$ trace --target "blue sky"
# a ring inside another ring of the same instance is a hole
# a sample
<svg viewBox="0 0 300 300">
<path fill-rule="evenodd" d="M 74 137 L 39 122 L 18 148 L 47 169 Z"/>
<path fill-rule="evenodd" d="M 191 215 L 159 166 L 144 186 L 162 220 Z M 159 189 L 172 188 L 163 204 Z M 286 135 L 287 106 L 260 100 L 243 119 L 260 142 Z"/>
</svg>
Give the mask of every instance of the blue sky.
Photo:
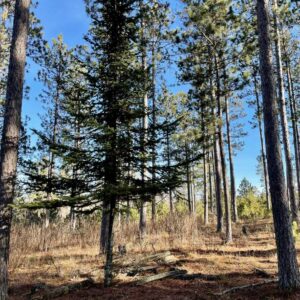
<svg viewBox="0 0 300 300">
<path fill-rule="evenodd" d="M 37 17 L 41 20 L 44 30 L 43 30 L 45 39 L 49 41 L 61 34 L 63 35 L 65 43 L 70 47 L 74 46 L 81 43 L 83 35 L 87 32 L 89 25 L 89 20 L 85 12 L 84 4 L 84 0 L 41 0 L 36 11 Z M 235 168 L 237 181 L 238 185 L 242 178 L 245 177 L 255 185 L 260 186 L 260 180 L 256 173 L 257 162 L 256 158 L 259 154 L 259 138 L 257 129 L 251 129 L 248 121 L 253 117 L 253 110 L 248 108 L 246 109 L 248 116 L 244 119 L 245 129 L 249 134 L 244 138 L 245 143 L 245 147 L 235 158 Z M 43 113 L 42 104 L 36 99 L 43 87 L 35 80 L 37 68 L 33 63 L 29 61 L 28 71 L 26 77 L 26 82 L 30 89 L 29 100 L 25 100 L 23 108 L 23 114 L 30 117 L 30 128 L 39 128 L 40 124 L 39 114 Z M 180 0 L 170 0 L 171 6 L 175 11 L 181 7 Z M 174 81 L 174 75 L 170 74 L 169 81 Z M 182 87 L 176 87 L 177 92 Z M 244 107 L 247 107 L 246 102 Z"/>
</svg>

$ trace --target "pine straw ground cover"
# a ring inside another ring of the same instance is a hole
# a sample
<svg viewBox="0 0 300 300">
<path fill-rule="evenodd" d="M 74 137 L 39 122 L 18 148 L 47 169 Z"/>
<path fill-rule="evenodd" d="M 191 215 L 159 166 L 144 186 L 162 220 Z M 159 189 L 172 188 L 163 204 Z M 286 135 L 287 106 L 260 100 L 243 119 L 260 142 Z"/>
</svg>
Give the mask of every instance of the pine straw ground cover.
<svg viewBox="0 0 300 300">
<path fill-rule="evenodd" d="M 141 242 L 138 237 L 137 224 L 133 223 L 127 226 L 120 226 L 116 228 L 115 238 L 116 242 L 116 252 L 118 244 L 126 244 L 127 252 L 123 257 L 116 253 L 115 260 L 116 269 L 114 281 L 112 288 L 104 289 L 102 284 L 104 256 L 98 254 L 98 223 L 83 222 L 80 231 L 70 232 L 68 224 L 50 227 L 46 232 L 38 226 L 25 227 L 17 224 L 13 227 L 12 244 L 12 253 L 10 263 L 10 299 L 45 299 L 49 298 L 66 299 L 221 299 L 300 299 L 300 291 L 293 294 L 282 295 L 273 282 L 262 285 L 234 291 L 223 295 L 217 295 L 230 288 L 276 280 L 276 254 L 273 231 L 269 219 L 246 224 L 246 234 L 242 232 L 242 223 L 234 227 L 234 242 L 228 246 L 224 244 L 221 236 L 215 233 L 215 226 L 203 227 L 199 220 L 191 220 L 187 218 L 176 219 L 175 225 L 171 226 L 172 220 L 166 220 L 150 228 L 147 237 Z M 137 280 L 145 277 L 168 272 L 174 270 L 184 270 L 189 274 L 197 274 L 195 279 L 166 278 L 141 285 L 137 285 Z M 93 283 L 73 290 L 64 291 L 65 295 L 59 297 L 46 295 L 44 290 L 51 292 L 59 287 L 70 286 L 90 279 Z M 154 260 L 157 253 L 168 253 L 161 259 Z M 300 243 L 297 242 L 297 247 L 300 256 Z"/>
</svg>

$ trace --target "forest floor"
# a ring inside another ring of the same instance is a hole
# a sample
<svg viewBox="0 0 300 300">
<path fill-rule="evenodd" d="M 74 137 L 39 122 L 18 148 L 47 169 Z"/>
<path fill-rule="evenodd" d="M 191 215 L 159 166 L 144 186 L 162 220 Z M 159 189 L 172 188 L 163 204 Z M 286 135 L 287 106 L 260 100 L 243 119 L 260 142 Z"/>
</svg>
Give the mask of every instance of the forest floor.
<svg viewBox="0 0 300 300">
<path fill-rule="evenodd" d="M 128 244 L 127 254 L 123 256 L 116 255 L 116 265 L 118 267 L 112 288 L 103 288 L 103 257 L 97 254 L 99 248 L 95 245 L 81 244 L 59 247 L 50 247 L 48 251 L 29 251 L 29 247 L 24 246 L 23 250 L 13 249 L 10 271 L 10 299 L 46 299 L 50 298 L 61 299 L 144 299 L 246 299 L 300 299 L 300 291 L 292 294 L 282 294 L 278 289 L 275 281 L 277 273 L 276 252 L 271 222 L 267 220 L 247 224 L 243 233 L 241 224 L 234 227 L 234 242 L 228 245 L 224 244 L 219 234 L 215 233 L 214 227 L 200 227 L 201 234 L 189 241 L 184 239 L 179 243 L 162 234 L 147 239 L 148 247 L 142 245 L 136 246 Z M 184 270 L 189 274 L 197 274 L 199 278 L 166 278 L 141 285 L 137 285 L 137 280 L 150 276 L 170 271 L 171 270 Z M 85 286 L 72 290 L 65 288 L 88 279 L 94 280 Z M 219 294 L 233 287 L 237 287 L 262 283 L 264 284 L 235 290 L 225 294 Z M 136 265 L 136 276 L 128 276 L 131 267 Z M 167 254 L 160 259 L 155 260 L 152 255 L 159 253 Z M 14 248 L 17 239 L 13 237 L 12 245 Z M 300 255 L 300 243 L 296 242 L 299 255 Z"/>
</svg>

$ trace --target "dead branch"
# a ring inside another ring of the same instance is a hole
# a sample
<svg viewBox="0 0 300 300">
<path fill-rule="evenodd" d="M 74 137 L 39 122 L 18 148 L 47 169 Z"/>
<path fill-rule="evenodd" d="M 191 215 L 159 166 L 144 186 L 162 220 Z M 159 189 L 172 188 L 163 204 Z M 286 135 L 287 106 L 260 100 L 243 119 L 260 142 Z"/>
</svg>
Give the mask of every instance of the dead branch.
<svg viewBox="0 0 300 300">
<path fill-rule="evenodd" d="M 195 274 L 188 274 L 184 273 L 186 274 L 181 274 L 174 276 L 174 278 L 182 280 L 188 280 L 201 279 L 209 281 L 213 281 L 220 280 L 224 278 L 224 275 L 212 275 L 199 273 Z"/>
<path fill-rule="evenodd" d="M 127 276 L 131 276 L 132 277 L 138 274 L 139 273 L 143 272 L 148 271 L 156 272 L 158 267 L 159 266 L 147 266 L 143 267 L 140 267 L 134 268 L 127 270 Z"/>
<path fill-rule="evenodd" d="M 94 281 L 90 278 L 89 279 L 76 283 L 62 286 L 55 288 L 51 290 L 49 287 L 45 287 L 43 290 L 42 294 L 38 295 L 33 295 L 31 294 L 29 298 L 31 300 L 41 300 L 52 299 L 68 294 L 73 291 L 76 290 L 88 287 L 94 285 Z"/>
<path fill-rule="evenodd" d="M 241 290 L 246 289 L 250 289 L 254 288 L 268 284 L 273 283 L 277 283 L 278 281 L 278 279 L 269 279 L 271 280 L 266 280 L 260 283 L 254 284 L 245 285 L 241 286 L 233 287 L 229 289 L 223 291 L 219 293 L 215 293 L 214 296 L 222 296 L 226 294 L 232 293 Z"/>
<path fill-rule="evenodd" d="M 135 284 L 140 285 L 142 285 L 151 282 L 159 280 L 166 278 L 170 278 L 173 277 L 173 278 L 179 275 L 187 273 L 186 272 L 186 270 L 173 270 L 173 271 L 157 274 L 158 275 L 147 276 L 141 279 Z"/>
</svg>

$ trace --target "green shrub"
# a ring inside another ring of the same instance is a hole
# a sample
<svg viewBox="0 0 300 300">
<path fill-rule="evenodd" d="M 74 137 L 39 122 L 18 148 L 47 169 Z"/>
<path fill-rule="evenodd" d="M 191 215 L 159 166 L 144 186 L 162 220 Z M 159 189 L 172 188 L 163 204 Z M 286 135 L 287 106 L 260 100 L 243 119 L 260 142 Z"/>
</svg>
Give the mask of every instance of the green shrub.
<svg viewBox="0 0 300 300">
<path fill-rule="evenodd" d="M 157 212 L 157 216 L 160 218 L 164 218 L 168 215 L 170 210 L 169 207 L 168 203 L 164 201 L 162 201 L 158 203 L 156 207 Z"/>
<path fill-rule="evenodd" d="M 184 215 L 188 213 L 188 206 L 186 201 L 180 200 L 175 203 L 175 208 L 176 212 L 180 215 Z"/>
<path fill-rule="evenodd" d="M 292 231 L 294 239 L 297 240 L 299 237 L 298 225 L 296 221 L 293 221 L 292 226 Z"/>
<path fill-rule="evenodd" d="M 237 197 L 238 209 L 238 213 L 240 218 L 245 219 L 253 219 L 266 217 L 269 213 L 267 210 L 267 206 L 264 197 L 261 196 L 252 191 L 251 191 L 246 194 L 242 196 Z"/>
<path fill-rule="evenodd" d="M 204 213 L 204 205 L 203 201 L 197 201 L 196 204 L 196 212 L 197 216 L 198 216 L 202 217 L 200 218 L 203 219 Z"/>
</svg>

